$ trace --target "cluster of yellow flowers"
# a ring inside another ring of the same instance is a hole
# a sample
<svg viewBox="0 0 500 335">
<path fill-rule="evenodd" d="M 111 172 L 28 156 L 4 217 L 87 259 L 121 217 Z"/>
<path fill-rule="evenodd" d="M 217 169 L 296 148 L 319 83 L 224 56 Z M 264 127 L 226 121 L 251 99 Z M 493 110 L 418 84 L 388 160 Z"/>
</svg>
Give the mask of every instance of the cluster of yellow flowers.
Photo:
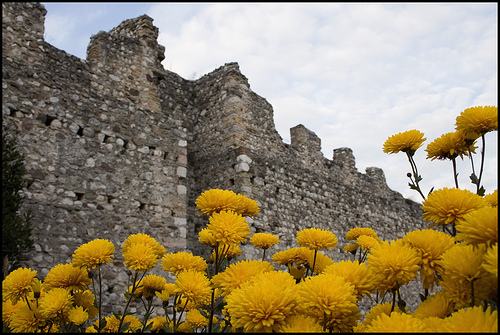
<svg viewBox="0 0 500 335">
<path fill-rule="evenodd" d="M 124 294 L 126 304 L 121 314 L 101 315 L 101 267 L 112 261 L 115 248 L 109 240 L 97 239 L 82 245 L 74 252 L 71 264 L 58 264 L 49 271 L 43 282 L 36 278 L 37 272 L 28 268 L 15 269 L 3 281 L 2 290 L 3 296 L 2 317 L 5 331 L 22 332 L 325 332 L 498 332 L 497 300 L 498 256 L 498 191 L 483 196 L 457 188 L 432 191 L 423 202 L 423 217 L 429 224 L 429 229 L 411 231 L 399 239 L 387 241 L 380 239 L 373 228 L 357 226 L 346 233 L 346 240 L 351 241 L 343 249 L 359 259 L 336 262 L 321 251 L 336 248 L 338 241 L 336 235 L 328 230 L 313 228 L 300 230 L 295 237 L 298 246 L 274 253 L 266 262 L 265 251 L 280 243 L 278 236 L 268 233 L 251 233 L 246 217 L 259 214 L 258 202 L 228 190 L 213 189 L 205 191 L 196 201 L 197 208 L 208 217 L 208 225 L 199 232 L 199 241 L 213 249 L 209 261 L 188 252 L 169 253 L 153 238 L 145 234 L 131 234 L 120 248 L 130 275 L 131 286 Z M 391 136 L 383 146 L 387 153 L 405 152 L 410 159 L 425 140 L 417 130 Z M 484 120 L 480 123 L 467 113 L 456 124 L 473 124 L 471 132 L 464 131 L 464 138 L 472 138 L 471 133 L 483 135 L 488 131 L 496 130 L 497 118 L 490 118 L 491 108 L 480 108 L 472 114 Z M 401 297 L 401 289 L 419 277 L 423 283 L 420 306 L 410 313 Z M 450 145 L 447 139 L 444 145 L 432 146 L 430 158 L 471 156 L 473 142 L 466 149 Z M 242 250 L 238 247 L 250 237 L 249 242 L 263 252 L 262 259 L 231 262 Z M 126 311 L 133 300 L 142 300 L 146 311 L 143 320 Z M 146 273 L 157 266 L 159 259 L 161 268 L 176 279 L 172 284 L 160 276 Z M 375 304 L 363 318 L 358 306 L 363 297 L 369 297 Z M 162 301 L 164 316 L 149 317 L 153 314 L 153 301 Z M 423 195 L 418 185 L 419 175 L 411 158 L 413 187 Z M 448 226 L 453 226 L 453 232 L 444 230 Z M 393 301 L 383 302 L 389 296 Z"/>
</svg>

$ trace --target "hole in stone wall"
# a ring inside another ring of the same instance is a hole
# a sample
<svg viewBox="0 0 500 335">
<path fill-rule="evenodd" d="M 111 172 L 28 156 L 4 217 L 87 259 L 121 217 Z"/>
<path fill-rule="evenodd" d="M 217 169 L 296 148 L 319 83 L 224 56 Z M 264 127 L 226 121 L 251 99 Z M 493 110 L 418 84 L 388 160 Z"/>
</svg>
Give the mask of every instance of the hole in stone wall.
<svg viewBox="0 0 500 335">
<path fill-rule="evenodd" d="M 150 155 L 154 155 L 154 151 L 156 148 L 156 146 L 148 146 Z"/>
<path fill-rule="evenodd" d="M 233 178 L 231 178 L 230 180 L 229 178 L 230 186 L 234 186 L 235 184 L 235 182 Z"/>
<path fill-rule="evenodd" d="M 9 116 L 14 116 L 15 114 L 18 110 L 17 110 L 13 108 L 9 108 Z"/>
<path fill-rule="evenodd" d="M 109 195 L 107 195 L 107 203 L 111 203 L 111 201 L 115 198 Z"/>
<path fill-rule="evenodd" d="M 123 143 L 123 147 L 126 147 L 127 143 L 128 145 L 129 140 L 123 139 L 122 138 Z"/>
<path fill-rule="evenodd" d="M 278 194 L 280 190 L 279 186 L 278 188 L 277 186 L 276 189 L 275 194 Z"/>
<path fill-rule="evenodd" d="M 108 139 L 110 136 L 106 135 L 105 134 L 102 142 L 103 143 L 107 143 Z"/>
<path fill-rule="evenodd" d="M 250 180 L 251 184 L 254 184 L 255 178 L 255 176 L 251 176 L 253 177 L 250 177 Z"/>
<path fill-rule="evenodd" d="M 83 193 L 77 193 L 75 192 L 77 200 L 79 201 L 83 201 L 85 197 L 85 194 Z"/>
<path fill-rule="evenodd" d="M 82 136 L 83 136 L 83 129 L 80 125 L 79 128 L 77 132 L 77 135 Z"/>
<path fill-rule="evenodd" d="M 166 160 L 168 156 L 168 153 L 166 152 L 164 152 L 163 159 L 165 159 Z"/>
<path fill-rule="evenodd" d="M 53 117 L 47 115 L 44 123 L 46 126 L 50 126 L 50 125 L 52 122 L 53 121 L 57 118 Z"/>
<path fill-rule="evenodd" d="M 139 210 L 146 210 L 147 208 L 147 204 L 141 202 L 139 208 Z"/>
</svg>

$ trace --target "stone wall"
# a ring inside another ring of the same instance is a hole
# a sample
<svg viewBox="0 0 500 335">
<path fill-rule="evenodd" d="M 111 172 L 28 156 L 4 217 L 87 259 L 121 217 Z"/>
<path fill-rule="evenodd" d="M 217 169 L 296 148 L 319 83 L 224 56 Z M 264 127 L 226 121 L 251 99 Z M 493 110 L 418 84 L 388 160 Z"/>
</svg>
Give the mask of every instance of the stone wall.
<svg viewBox="0 0 500 335">
<path fill-rule="evenodd" d="M 99 32 L 91 37 L 86 60 L 80 59 L 50 45 L 43 40 L 45 8 L 40 3 L 3 3 L 2 37 L 2 130 L 12 132 L 16 130 L 20 150 L 25 156 L 30 185 L 25 191 L 24 210 L 31 208 L 35 216 L 33 220 L 35 249 L 23 264 L 38 270 L 42 277 L 56 264 L 69 262 L 75 249 L 80 245 L 96 238 L 110 239 L 117 248 L 114 264 L 106 269 L 111 300 L 123 292 L 126 276 L 119 248 L 128 235 L 141 232 L 151 235 L 170 252 L 185 250 L 206 256 L 208 251 L 197 242 L 197 234 L 208 221 L 195 209 L 195 200 L 202 192 L 211 188 L 230 189 L 258 201 L 262 211 L 250 221 L 252 232 L 270 232 L 280 237 L 280 244 L 273 251 L 295 246 L 294 237 L 298 230 L 311 227 L 329 229 L 337 235 L 340 245 L 328 254 L 337 260 L 348 258 L 341 250 L 346 245 L 345 232 L 354 227 L 371 227 L 384 239 L 399 238 L 412 229 L 424 228 L 419 205 L 387 187 L 383 171 L 373 167 L 362 173 L 357 171 L 352 150 L 348 148 L 335 149 L 330 160 L 321 154 L 321 140 L 301 124 L 291 129 L 291 144 L 284 143 L 275 128 L 272 105 L 251 90 L 247 79 L 240 71 L 237 63 L 229 63 L 194 81 L 186 80 L 162 67 L 165 48 L 157 43 L 158 29 L 147 15 L 125 21 L 109 32 Z M 258 258 L 256 251 L 248 242 L 242 246 L 246 258 Z"/>
</svg>

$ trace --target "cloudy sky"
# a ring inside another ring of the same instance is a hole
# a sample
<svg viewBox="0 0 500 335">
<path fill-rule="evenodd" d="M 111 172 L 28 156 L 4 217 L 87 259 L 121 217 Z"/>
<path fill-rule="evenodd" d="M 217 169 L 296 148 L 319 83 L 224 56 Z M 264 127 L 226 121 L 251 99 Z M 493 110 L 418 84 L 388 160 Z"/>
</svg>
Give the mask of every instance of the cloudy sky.
<svg viewBox="0 0 500 335">
<path fill-rule="evenodd" d="M 320 136 L 324 157 L 331 159 L 335 148 L 348 147 L 353 150 L 358 171 L 365 174 L 365 167 L 375 166 L 384 170 L 389 187 L 416 201 L 421 201 L 420 195 L 409 189 L 406 173 L 412 171 L 404 153 L 389 155 L 382 152 L 383 143 L 391 135 L 413 129 L 421 130 L 428 139 L 415 156 L 422 179 L 421 185 L 425 194 L 432 188 L 454 187 L 451 161 L 426 160 L 425 146 L 443 134 L 454 131 L 455 119 L 464 109 L 475 106 L 498 106 L 498 3 L 183 3 L 43 3 L 48 11 L 45 22 L 45 40 L 66 52 L 85 59 L 90 36 L 102 30 L 108 31 L 127 19 L 146 14 L 153 18 L 160 32 L 159 43 L 167 48 L 163 66 L 186 79 L 196 79 L 229 62 L 238 62 L 242 73 L 248 78 L 252 90 L 264 98 L 273 106 L 276 129 L 286 143 L 290 142 L 289 128 L 302 124 Z M 486 134 L 486 155 L 483 179 L 487 194 L 497 188 L 497 131 Z M 472 169 L 468 158 L 458 163 L 459 187 L 474 190 L 469 178 Z M 479 153 L 474 161 L 477 170 L 480 159 Z"/>
</svg>

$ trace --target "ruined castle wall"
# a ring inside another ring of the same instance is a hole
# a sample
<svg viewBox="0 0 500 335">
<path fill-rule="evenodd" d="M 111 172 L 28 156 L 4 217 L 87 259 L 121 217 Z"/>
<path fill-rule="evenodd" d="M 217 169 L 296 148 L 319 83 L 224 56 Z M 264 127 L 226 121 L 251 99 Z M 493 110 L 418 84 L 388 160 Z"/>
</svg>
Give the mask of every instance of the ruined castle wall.
<svg viewBox="0 0 500 335">
<path fill-rule="evenodd" d="M 314 227 L 329 229 L 337 235 L 340 245 L 329 254 L 336 259 L 344 259 L 345 233 L 353 227 L 371 227 L 384 239 L 398 238 L 408 231 L 424 227 L 419 206 L 388 188 L 382 170 L 370 167 L 363 174 L 357 171 L 352 149 L 338 147 L 328 159 L 321 152 L 321 140 L 301 124 L 291 129 L 291 144 L 284 143 L 275 129 L 272 106 L 263 98 L 254 93 L 237 63 L 229 63 L 194 81 L 186 80 L 161 66 L 165 48 L 157 44 L 158 30 L 147 15 L 127 20 L 109 32 L 99 32 L 91 37 L 86 59 L 82 60 L 52 46 L 43 40 L 45 8 L 38 3 L 3 3 L 2 58 L 3 63 L 2 96 L 2 129 L 18 131 L 19 150 L 25 155 L 26 168 L 32 184 L 24 191 L 26 198 L 23 210 L 31 208 L 35 216 L 33 220 L 35 250 L 23 264 L 39 271 L 42 277 L 56 264 L 70 262 L 73 251 L 81 244 L 97 238 L 110 239 L 117 248 L 115 263 L 106 269 L 107 283 L 118 285 L 107 288 L 111 301 L 124 291 L 125 273 L 119 248 L 128 235 L 141 232 L 151 235 L 170 252 L 188 250 L 205 255 L 207 251 L 197 242 L 197 234 L 208 221 L 195 208 L 195 200 L 204 191 L 212 188 L 229 189 L 247 196 L 259 203 L 261 212 L 249 220 L 252 232 L 270 232 L 280 237 L 280 244 L 273 252 L 297 245 L 293 239 L 300 229 Z M 242 247 L 247 258 L 257 258 L 261 255 L 247 242 Z"/>
<path fill-rule="evenodd" d="M 55 48 L 43 40 L 44 7 L 35 3 L 3 3 L 2 79 L 2 131 L 18 131 L 18 148 L 24 155 L 30 185 L 25 191 L 24 210 L 31 208 L 35 217 L 32 219 L 35 251 L 26 260 L 24 265 L 36 269 L 43 278 L 50 268 L 59 263 L 67 263 L 78 246 L 96 238 L 103 238 L 111 240 L 117 249 L 114 265 L 105 269 L 109 284 L 122 283 L 115 292 L 122 292 L 127 281 L 119 247 L 129 235 L 140 232 L 150 234 L 171 252 L 186 249 L 186 211 L 187 131 L 181 120 L 162 111 L 157 87 L 161 77 L 168 76 L 179 79 L 175 74 L 160 74 L 158 48 L 150 43 L 143 46 L 131 37 L 109 34 L 105 38 L 113 37 L 109 44 L 102 43 L 102 33 L 88 49 L 95 54 L 87 60 L 82 60 Z M 108 66 L 117 62 L 122 58 L 128 60 L 127 66 Z M 137 26 L 129 21 L 124 24 L 125 28 Z M 130 44 L 137 58 L 131 60 Z M 108 54 L 114 57 L 97 57 L 96 54 Z M 33 13 L 39 13 L 38 21 L 34 22 Z M 139 17 L 139 23 L 149 21 Z M 124 33 L 124 28 L 114 31 Z"/>
</svg>

